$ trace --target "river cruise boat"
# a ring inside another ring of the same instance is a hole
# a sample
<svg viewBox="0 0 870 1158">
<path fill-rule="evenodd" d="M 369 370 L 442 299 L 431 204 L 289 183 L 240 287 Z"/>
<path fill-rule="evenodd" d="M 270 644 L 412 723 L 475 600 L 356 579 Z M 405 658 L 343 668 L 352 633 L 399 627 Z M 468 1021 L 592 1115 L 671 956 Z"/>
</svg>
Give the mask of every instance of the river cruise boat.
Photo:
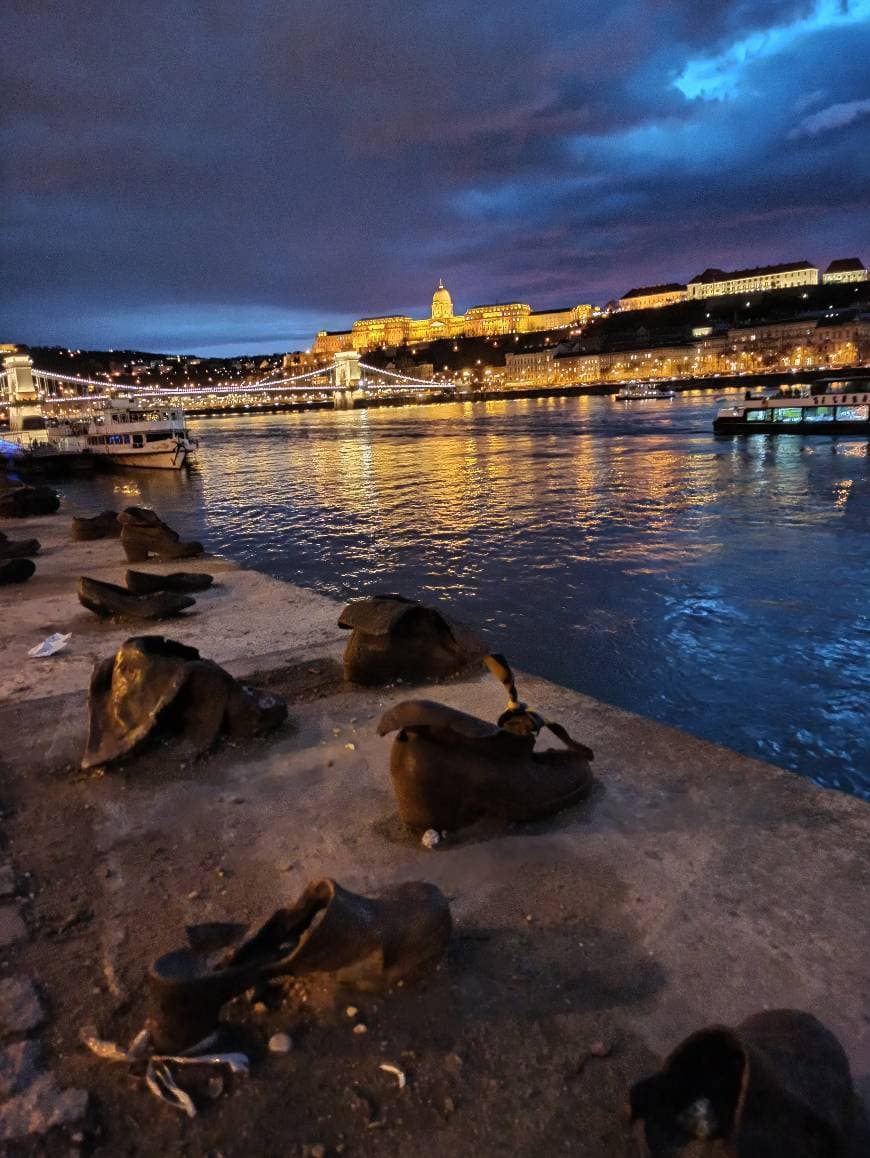
<svg viewBox="0 0 870 1158">
<path fill-rule="evenodd" d="M 96 456 L 104 456 L 113 466 L 167 469 L 182 469 L 196 450 L 199 444 L 190 435 L 183 410 L 175 407 L 143 406 L 128 398 L 109 400 L 89 421 L 85 438 L 87 449 Z"/>
<path fill-rule="evenodd" d="M 102 466 L 179 470 L 188 463 L 199 445 L 188 430 L 184 413 L 181 408 L 144 405 L 130 398 L 113 398 L 92 407 L 90 414 L 63 418 L 50 413 L 51 408 L 27 407 L 32 412 L 20 417 L 9 433 L 2 436 L 0 452 L 8 461 L 21 468 L 51 470 L 66 468 L 80 470 Z"/>
<path fill-rule="evenodd" d="M 741 403 L 721 406 L 714 419 L 713 428 L 716 434 L 788 433 L 796 434 L 870 434 L 870 395 L 867 391 L 812 394 L 811 387 L 791 387 L 779 393 L 765 397 L 754 397 L 748 394 Z"/>
<path fill-rule="evenodd" d="M 658 399 L 673 399 L 677 392 L 669 387 L 647 383 L 638 383 L 623 386 L 617 393 L 615 397 L 619 401 Z"/>
</svg>

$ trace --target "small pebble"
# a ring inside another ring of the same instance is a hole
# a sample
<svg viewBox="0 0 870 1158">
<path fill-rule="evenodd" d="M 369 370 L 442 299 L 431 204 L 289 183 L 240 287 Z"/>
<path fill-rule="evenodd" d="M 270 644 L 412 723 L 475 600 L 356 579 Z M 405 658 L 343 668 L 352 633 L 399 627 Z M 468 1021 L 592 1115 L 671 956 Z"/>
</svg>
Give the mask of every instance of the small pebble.
<svg viewBox="0 0 870 1158">
<path fill-rule="evenodd" d="M 433 849 L 440 843 L 441 837 L 438 831 L 433 829 L 430 829 L 425 831 L 421 839 L 421 844 L 428 849 Z"/>
<path fill-rule="evenodd" d="M 252 1007 L 252 1012 L 256 1015 L 262 1015 L 268 1013 L 268 1008 L 265 1003 L 261 1002 L 256 1002 Z"/>
<path fill-rule="evenodd" d="M 291 1051 L 292 1047 L 292 1040 L 289 1035 L 282 1033 L 276 1033 L 269 1039 L 268 1048 L 271 1053 L 285 1054 Z"/>
<path fill-rule="evenodd" d="M 353 1028 L 353 1033 L 359 1035 L 367 1033 L 368 1029 L 366 1025 L 362 1023 L 357 1023 Z"/>
<path fill-rule="evenodd" d="M 356 746 L 353 742 L 349 742 L 344 745 L 346 750 L 355 751 Z"/>
<path fill-rule="evenodd" d="M 357 1007 L 350 1005 L 346 1008 L 346 1016 L 350 1018 L 355 1018 L 359 1011 Z"/>
<path fill-rule="evenodd" d="M 188 893 L 187 897 L 191 900 L 198 899 L 201 895 L 198 890 L 193 890 Z"/>
<path fill-rule="evenodd" d="M 611 1053 L 611 1047 L 602 1041 L 597 1041 L 590 1046 L 589 1052 L 592 1056 L 601 1058 L 606 1057 Z"/>
</svg>

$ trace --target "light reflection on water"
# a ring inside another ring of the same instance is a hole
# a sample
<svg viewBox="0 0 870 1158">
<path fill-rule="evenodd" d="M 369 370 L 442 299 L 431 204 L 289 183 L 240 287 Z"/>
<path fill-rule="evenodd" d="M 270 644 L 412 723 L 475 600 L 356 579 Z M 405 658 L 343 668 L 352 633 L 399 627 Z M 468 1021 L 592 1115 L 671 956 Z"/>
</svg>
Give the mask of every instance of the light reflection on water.
<svg viewBox="0 0 870 1158">
<path fill-rule="evenodd" d="M 666 402 L 617 403 L 604 399 L 554 399 L 203 420 L 194 424 L 203 444 L 198 471 L 181 477 L 155 471 L 69 484 L 75 498 L 99 510 L 102 497 L 152 504 L 171 522 L 250 566 L 343 597 L 377 589 L 436 596 L 485 629 L 494 649 L 505 651 L 518 665 L 591 694 L 870 798 L 868 695 L 870 691 L 870 621 L 864 592 L 870 564 L 870 463 L 867 440 L 789 437 L 718 440 L 711 435 L 712 397 L 697 394 Z"/>
</svg>

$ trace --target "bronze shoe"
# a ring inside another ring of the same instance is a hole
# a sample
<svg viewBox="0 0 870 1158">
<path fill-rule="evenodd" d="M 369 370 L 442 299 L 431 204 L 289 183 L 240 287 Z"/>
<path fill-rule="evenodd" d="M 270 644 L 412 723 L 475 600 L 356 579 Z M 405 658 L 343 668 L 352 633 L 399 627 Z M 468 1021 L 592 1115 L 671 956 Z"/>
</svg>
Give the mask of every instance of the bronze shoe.
<svg viewBox="0 0 870 1158">
<path fill-rule="evenodd" d="M 213 576 L 205 573 L 191 572 L 177 572 L 164 575 L 154 574 L 132 570 L 127 570 L 125 579 L 126 589 L 137 595 L 151 594 L 161 592 L 196 593 L 204 591 L 211 587 L 214 581 Z"/>
<path fill-rule="evenodd" d="M 858 1103 L 845 1053 L 837 1038 L 811 1014 L 793 1010 L 772 1010 L 753 1015 L 734 1029 L 715 1025 L 691 1035 L 671 1053 L 658 1073 L 634 1085 L 630 1092 L 630 1111 L 640 1154 L 647 1158 L 815 1158 L 859 1158 L 856 1146 L 859 1127 Z"/>
<path fill-rule="evenodd" d="M 287 718 L 286 701 L 243 685 L 217 664 L 201 658 L 198 650 L 157 635 L 128 638 L 114 656 L 95 665 L 89 689 L 89 717 L 86 749 L 80 766 L 85 769 L 101 766 L 132 756 L 154 738 L 172 739 L 185 746 L 195 757 L 208 751 L 221 735 L 242 740 L 274 729 Z"/>
<path fill-rule="evenodd" d="M 202 544 L 195 541 L 182 541 L 177 533 L 165 523 L 150 508 L 128 507 L 117 516 L 121 527 L 121 543 L 128 562 L 145 562 L 151 554 L 161 559 L 172 559 L 199 556 L 205 552 Z"/>
<path fill-rule="evenodd" d="M 278 910 L 254 935 L 218 959 L 195 947 L 201 930 L 196 925 L 187 931 L 193 948 L 176 950 L 160 958 L 149 971 L 148 982 L 153 1012 L 150 1027 L 158 1049 L 175 1052 L 188 1047 L 216 1029 L 221 1007 L 234 996 L 267 979 L 329 973 L 337 981 L 363 988 L 384 987 L 415 977 L 425 965 L 444 953 L 451 933 L 449 904 L 436 885 L 416 881 L 390 886 L 371 898 L 358 896 L 328 878 L 310 883 L 295 904 Z M 227 925 L 228 934 L 237 938 L 239 926 Z M 221 932 L 221 927 L 210 926 L 205 933 Z"/>
<path fill-rule="evenodd" d="M 121 525 L 118 520 L 118 513 L 113 510 L 106 510 L 97 515 L 90 517 L 82 517 L 76 516 L 72 518 L 71 537 L 73 541 L 93 541 L 119 537 L 121 533 Z"/>
<path fill-rule="evenodd" d="M 528 821 L 553 814 L 588 796 L 594 780 L 589 764 L 594 755 L 588 747 L 572 739 L 561 725 L 547 721 L 518 702 L 510 669 L 501 656 L 487 656 L 484 662 L 511 688 L 510 708 L 493 724 L 447 706 L 425 700 L 403 700 L 385 713 L 377 727 L 379 735 L 398 732 L 391 749 L 390 770 L 400 817 L 413 830 L 453 830 L 488 816 L 508 822 Z M 535 750 L 536 736 L 546 727 L 565 745 L 565 749 Z"/>
<path fill-rule="evenodd" d="M 52 487 L 42 484 L 33 486 L 29 485 L 20 485 L 4 491 L 0 495 L 0 517 L 16 517 L 21 518 L 52 514 L 58 510 L 60 503 L 60 496 Z"/>
<path fill-rule="evenodd" d="M 30 559 L 18 558 L 0 564 L 0 585 L 6 585 L 19 584 L 25 582 L 32 577 L 36 569 L 35 565 Z"/>
<path fill-rule="evenodd" d="M 40 547 L 39 541 L 35 539 L 23 540 L 10 540 L 5 533 L 0 532 L 0 560 L 29 558 L 39 553 Z"/>
<path fill-rule="evenodd" d="M 172 617 L 195 605 L 195 599 L 189 596 L 167 591 L 146 595 L 136 594 L 120 586 L 81 576 L 78 581 L 77 592 L 80 603 L 95 614 L 104 618 L 110 617 L 147 620 L 159 620 Z"/>
<path fill-rule="evenodd" d="M 414 600 L 391 594 L 357 600 L 349 604 L 340 615 L 339 626 L 352 632 L 344 654 L 344 676 L 351 682 L 372 686 L 401 680 L 411 682 L 447 678 L 479 661 L 486 652 L 485 646 L 470 629 L 446 616 L 440 611 Z"/>
</svg>

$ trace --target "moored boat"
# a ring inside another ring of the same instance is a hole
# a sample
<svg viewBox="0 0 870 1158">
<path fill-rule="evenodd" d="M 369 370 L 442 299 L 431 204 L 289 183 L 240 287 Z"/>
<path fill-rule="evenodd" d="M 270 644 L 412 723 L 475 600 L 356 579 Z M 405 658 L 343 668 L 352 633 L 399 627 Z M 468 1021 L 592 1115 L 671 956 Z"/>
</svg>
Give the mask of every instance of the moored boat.
<svg viewBox="0 0 870 1158">
<path fill-rule="evenodd" d="M 647 383 L 625 385 L 618 391 L 615 397 L 620 401 L 658 399 L 673 399 L 677 392 L 669 387 Z"/>
<path fill-rule="evenodd" d="M 175 407 L 143 407 L 128 399 L 110 399 L 89 423 L 86 436 L 87 450 L 98 456 L 103 456 L 114 465 L 129 467 L 142 467 L 164 469 L 181 469 L 195 452 L 199 443 L 190 436 L 183 409 Z"/>
<path fill-rule="evenodd" d="M 790 434 L 870 434 L 870 393 L 863 391 L 856 392 L 812 394 L 809 387 L 795 388 L 767 397 L 753 397 L 748 393 L 741 403 L 721 406 L 713 422 L 714 433 L 721 434 L 785 433 Z"/>
</svg>

